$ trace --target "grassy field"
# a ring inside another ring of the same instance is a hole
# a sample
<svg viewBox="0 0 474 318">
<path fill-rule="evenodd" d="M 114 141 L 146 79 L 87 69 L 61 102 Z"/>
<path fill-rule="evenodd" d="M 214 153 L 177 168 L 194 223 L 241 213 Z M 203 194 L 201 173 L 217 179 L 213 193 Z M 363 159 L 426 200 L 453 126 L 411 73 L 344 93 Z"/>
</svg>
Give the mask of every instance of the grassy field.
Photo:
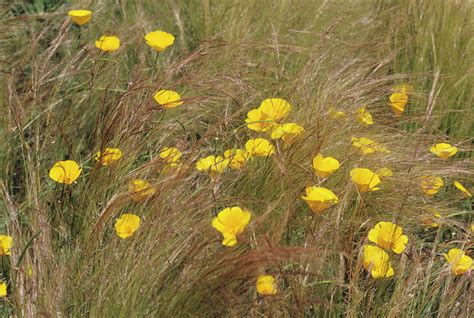
<svg viewBox="0 0 474 318">
<path fill-rule="evenodd" d="M 0 316 L 38 317 L 469 317 L 474 310 L 472 270 L 457 276 L 443 255 L 455 247 L 474 255 L 472 200 L 452 185 L 457 180 L 469 190 L 474 190 L 473 145 L 474 26 L 472 1 L 372 0 L 334 1 L 317 0 L 75 1 L 2 1 L 0 5 L 0 107 L 3 114 L 0 129 L 0 233 L 13 238 L 10 256 L 1 246 L 2 280 L 7 286 L 7 295 L 0 299 Z M 387 250 L 394 273 L 391 277 L 373 278 L 373 267 L 364 267 L 364 245 L 376 245 L 367 235 L 380 221 L 397 223 L 409 240 L 402 253 Z M 296 123 L 305 129 L 291 144 L 248 128 L 244 119 L 267 98 L 283 98 L 291 104 L 291 111 L 280 123 Z M 196 170 L 196 163 L 203 157 L 223 155 L 226 149 L 244 148 L 250 138 L 268 138 L 276 150 L 271 156 L 253 157 L 239 170 L 227 168 L 223 173 L 214 174 Z M 233 247 L 224 246 L 222 234 L 212 226 L 213 219 L 227 206 L 247 209 L 252 217 Z M 362 192 L 351 179 L 350 170 L 359 167 L 378 171 L 385 167 L 393 170 L 393 176 L 381 177 L 380 191 Z M 326 187 L 337 195 L 338 203 L 317 214 L 302 199 L 308 186 Z M 60 160 L 75 160 L 83 170 L 73 184 L 57 183 L 49 177 L 50 169 Z M 312 159 L 319 153 L 339 159 L 340 168 L 328 178 L 318 177 L 313 170 Z M 159 28 L 176 36 L 175 43 L 160 53 L 149 47 L 143 36 Z M 125 240 L 116 235 L 115 225 L 121 215 L 133 213 L 141 218 L 140 228 Z M 401 84 L 409 85 L 407 106 L 400 118 L 394 115 L 388 99 Z M 169 110 L 154 101 L 154 94 L 163 89 L 180 92 L 183 104 Z M 352 138 L 368 137 L 391 151 L 364 155 L 350 143 Z M 101 52 L 93 43 L 104 34 L 120 37 L 120 49 L 109 53 Z M 128 184 L 137 178 L 150 182 L 155 193 L 139 201 Z M 436 195 L 426 195 L 419 185 L 423 176 L 440 176 L 444 184 Z M 263 273 L 275 277 L 276 295 L 263 295 L 256 290 L 256 280 Z M 430 147 L 443 141 L 459 148 L 454 157 L 444 160 L 430 152 Z M 95 159 L 96 152 L 119 147 L 123 157 L 106 166 Z M 80 27 L 67 16 L 72 9 L 92 9 L 92 19 Z M 176 147 L 182 154 L 179 166 L 171 167 L 161 155 L 163 147 Z M 370 126 L 357 121 L 364 106 L 374 120 Z M 335 111 L 345 112 L 345 117 L 334 116 Z"/>
</svg>

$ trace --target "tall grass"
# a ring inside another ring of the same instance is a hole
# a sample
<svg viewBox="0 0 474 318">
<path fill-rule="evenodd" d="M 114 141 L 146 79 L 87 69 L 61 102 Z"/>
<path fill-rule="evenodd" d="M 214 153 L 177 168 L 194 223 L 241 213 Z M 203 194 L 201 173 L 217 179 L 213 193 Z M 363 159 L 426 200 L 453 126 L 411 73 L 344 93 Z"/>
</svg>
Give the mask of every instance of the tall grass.
<svg viewBox="0 0 474 318">
<path fill-rule="evenodd" d="M 2 5 L 0 104 L 3 115 L 1 129 L 1 231 L 14 237 L 12 256 L 2 258 L 3 277 L 9 282 L 9 296 L 2 302 L 2 312 L 20 316 L 162 317 L 279 316 L 467 317 L 472 310 L 472 284 L 470 275 L 453 276 L 441 254 L 454 246 L 472 251 L 472 206 L 451 185 L 456 178 L 472 188 L 472 87 L 473 81 L 472 4 L 464 1 L 207 1 L 127 1 L 119 4 L 106 0 L 89 4 L 84 2 L 73 7 L 87 6 L 95 12 L 92 22 L 80 28 L 71 24 L 66 16 L 70 6 L 49 7 Z M 228 172 L 216 181 L 194 169 L 196 159 L 234 147 L 243 147 L 247 139 L 258 136 L 243 125 L 246 113 L 268 97 L 284 97 L 294 106 L 289 119 L 304 126 L 307 132 L 288 149 L 279 144 L 273 158 L 252 160 L 242 171 Z M 392 259 L 396 275 L 390 279 L 373 280 L 362 267 L 360 254 L 370 228 L 379 221 L 395 221 L 411 239 L 405 253 Z M 323 184 L 338 194 L 339 204 L 320 215 L 314 215 L 300 198 L 306 185 L 322 184 L 313 174 L 310 160 L 319 152 L 341 159 L 341 169 Z M 224 207 L 238 205 L 252 210 L 252 221 L 235 248 L 222 247 L 219 234 L 211 226 L 211 219 Z M 349 178 L 349 171 L 355 166 L 378 169 L 389 165 L 396 175 L 382 181 L 382 191 L 360 196 Z M 74 159 L 82 165 L 83 174 L 75 185 L 61 186 L 48 178 L 48 170 L 57 160 Z M 391 86 L 407 81 L 415 85 L 406 114 L 399 120 L 392 114 L 387 102 Z M 112 230 L 116 218 L 124 212 L 139 214 L 144 222 L 133 238 L 121 241 Z M 158 55 L 145 46 L 144 33 L 160 28 L 177 36 L 176 45 Z M 349 144 L 352 136 L 366 136 L 386 145 L 392 154 L 363 157 Z M 135 178 L 147 179 L 159 189 L 157 195 L 142 203 L 132 202 L 126 185 Z M 157 153 L 165 146 L 177 146 L 184 154 L 184 169 L 166 174 Z M 160 88 L 178 90 L 186 100 L 182 107 L 166 111 L 157 107 L 151 95 Z M 435 198 L 425 197 L 419 188 L 419 176 L 431 174 L 442 175 L 446 185 Z M 255 290 L 255 278 L 264 272 L 277 276 L 279 292 L 275 297 L 260 297 Z M 108 55 L 98 53 L 92 42 L 108 31 L 120 37 L 123 43 L 119 52 Z M 428 153 L 429 146 L 444 139 L 458 145 L 462 153 L 446 162 Z M 93 160 L 94 154 L 107 146 L 118 146 L 125 155 L 115 166 L 101 167 Z M 358 108 L 365 105 L 374 116 L 375 126 L 363 127 L 353 119 Z M 438 229 L 425 229 L 419 223 L 435 209 L 443 215 Z M 339 121 L 329 115 L 333 107 L 349 114 Z"/>
</svg>

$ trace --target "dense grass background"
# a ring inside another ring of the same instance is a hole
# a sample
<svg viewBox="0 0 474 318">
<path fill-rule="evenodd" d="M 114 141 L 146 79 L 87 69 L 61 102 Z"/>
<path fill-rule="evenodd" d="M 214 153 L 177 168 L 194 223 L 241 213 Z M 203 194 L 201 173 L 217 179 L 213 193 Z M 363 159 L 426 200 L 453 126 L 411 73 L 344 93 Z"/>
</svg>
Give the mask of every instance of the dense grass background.
<svg viewBox="0 0 474 318">
<path fill-rule="evenodd" d="M 467 317 L 473 308 L 471 275 L 453 277 L 441 255 L 454 246 L 472 251 L 472 205 L 451 186 L 455 179 L 472 188 L 473 108 L 473 46 L 472 1 L 365 0 L 349 1 L 145 1 L 100 1 L 65 3 L 60 1 L 3 2 L 1 6 L 0 56 L 1 162 L 1 232 L 13 236 L 15 245 L 10 258 L 2 258 L 3 277 L 9 280 L 9 297 L 2 302 L 1 311 L 21 316 L 88 316 L 97 317 L 280 316 Z M 280 147 L 273 158 L 253 160 L 243 171 L 226 173 L 216 182 L 194 170 L 196 159 L 234 147 L 242 147 L 247 139 L 258 135 L 243 126 L 246 113 L 268 97 L 286 98 L 294 107 L 288 120 L 304 125 L 306 132 L 289 150 Z M 392 279 L 372 280 L 360 265 L 360 252 L 368 231 L 376 222 L 391 220 L 401 225 L 411 241 L 405 253 L 392 259 L 396 275 Z M 340 204 L 320 215 L 313 215 L 300 198 L 305 186 L 319 183 L 311 168 L 311 158 L 319 152 L 339 158 L 343 167 L 323 185 L 338 193 Z M 222 208 L 236 205 L 252 210 L 252 224 L 239 239 L 237 248 L 221 247 L 219 234 L 210 226 L 212 217 Z M 390 165 L 396 176 L 383 181 L 382 191 L 360 197 L 350 181 L 349 172 L 355 165 L 375 169 Z M 48 179 L 48 171 L 55 161 L 72 158 L 83 165 L 83 174 L 76 184 L 65 188 Z M 400 120 L 393 116 L 387 101 L 392 85 L 408 82 L 415 87 L 405 114 Z M 113 232 L 114 219 L 128 211 L 143 217 L 142 227 L 132 239 L 120 241 Z M 174 145 L 183 152 L 187 168 L 174 175 L 161 173 L 164 164 L 156 158 L 160 148 Z M 158 195 L 143 203 L 133 203 L 127 194 L 127 182 L 137 177 L 149 180 L 158 187 Z M 368 136 L 391 148 L 392 154 L 361 157 L 350 145 L 351 136 Z M 158 28 L 176 35 L 175 46 L 158 55 L 145 45 L 143 35 Z M 151 96 L 160 87 L 176 90 L 187 100 L 182 107 L 167 111 L 159 110 Z M 435 173 L 443 176 L 446 185 L 436 197 L 428 198 L 419 191 L 418 176 Z M 255 278 L 264 271 L 278 277 L 279 295 L 263 298 L 255 294 Z M 106 146 L 119 146 L 125 155 L 116 167 L 99 167 L 92 156 Z M 448 162 L 432 157 L 427 148 L 440 140 L 456 144 L 462 151 Z M 107 32 L 121 38 L 122 48 L 112 55 L 99 54 L 92 42 Z M 67 10 L 86 7 L 94 11 L 93 21 L 80 28 L 69 23 Z M 353 120 L 357 108 L 365 105 L 374 117 L 375 125 L 365 128 Z M 444 216 L 438 229 L 424 229 L 419 223 L 436 209 Z M 348 112 L 347 118 L 339 122 L 329 117 L 331 107 Z"/>
</svg>

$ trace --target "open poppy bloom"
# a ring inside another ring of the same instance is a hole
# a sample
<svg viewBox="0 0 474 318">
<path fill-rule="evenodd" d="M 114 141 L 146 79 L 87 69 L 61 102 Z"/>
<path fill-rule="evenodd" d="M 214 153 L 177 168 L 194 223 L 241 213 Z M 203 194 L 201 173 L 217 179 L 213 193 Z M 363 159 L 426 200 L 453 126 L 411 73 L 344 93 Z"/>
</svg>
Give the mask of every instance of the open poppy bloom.
<svg viewBox="0 0 474 318">
<path fill-rule="evenodd" d="M 122 157 L 122 153 L 120 149 L 118 148 L 104 148 L 106 149 L 102 152 L 100 151 L 96 153 L 95 160 L 104 166 L 107 166 L 113 163 L 118 160 Z"/>
<path fill-rule="evenodd" d="M 434 195 L 439 192 L 439 189 L 444 185 L 443 181 L 441 177 L 431 176 L 425 176 L 421 177 L 421 188 L 424 193 L 431 196 Z"/>
<path fill-rule="evenodd" d="M 266 131 L 275 126 L 278 121 L 284 118 L 288 115 L 291 110 L 291 106 L 286 100 L 278 98 L 270 98 L 264 100 L 258 108 L 250 110 L 247 114 L 247 119 L 245 120 L 248 128 L 257 131 Z"/>
<path fill-rule="evenodd" d="M 396 116 L 401 116 L 403 113 L 405 109 L 406 105 L 408 101 L 408 97 L 406 94 L 402 93 L 392 93 L 389 98 L 392 109 Z"/>
<path fill-rule="evenodd" d="M 274 139 L 282 139 L 286 144 L 290 144 L 293 143 L 296 138 L 304 132 L 304 128 L 301 126 L 295 123 L 284 123 L 284 124 L 276 126 L 272 129 L 271 134 L 271 138 Z"/>
<path fill-rule="evenodd" d="M 105 36 L 105 35 L 100 37 L 96 42 L 95 40 L 95 46 L 99 49 L 104 52 L 112 52 L 118 50 L 120 46 L 120 40 L 118 37 L 114 36 Z"/>
<path fill-rule="evenodd" d="M 454 181 L 454 186 L 459 190 L 467 197 L 472 197 L 472 195 L 462 184 L 457 181 Z"/>
<path fill-rule="evenodd" d="M 321 178 L 326 178 L 333 174 L 333 173 L 339 169 L 340 165 L 339 161 L 336 159 L 332 157 L 323 157 L 320 153 L 313 158 L 312 162 L 313 168 L 315 172 L 316 175 Z"/>
<path fill-rule="evenodd" d="M 451 269 L 454 274 L 457 275 L 461 275 L 466 273 L 470 270 L 472 269 L 473 262 L 472 258 L 466 255 L 465 256 L 465 252 L 459 249 L 455 248 L 449 250 L 448 254 L 443 254 L 448 263 L 451 265 Z"/>
<path fill-rule="evenodd" d="M 445 160 L 454 155 L 458 152 L 458 148 L 447 143 L 438 143 L 430 148 L 430 152 Z"/>
<path fill-rule="evenodd" d="M 305 188 L 306 195 L 301 198 L 306 201 L 307 204 L 314 213 L 320 213 L 326 209 L 338 203 L 338 199 L 337 195 L 330 190 L 323 187 L 311 186 Z"/>
<path fill-rule="evenodd" d="M 159 154 L 160 158 L 164 161 L 169 164 L 176 163 L 181 159 L 182 155 L 182 154 L 177 148 L 173 147 L 165 147 L 160 150 Z"/>
<path fill-rule="evenodd" d="M 379 222 L 375 227 L 370 230 L 368 235 L 368 239 L 381 247 L 385 249 L 390 249 L 398 254 L 402 253 L 405 249 L 408 242 L 408 237 L 402 234 L 402 228 L 391 222 Z"/>
<path fill-rule="evenodd" d="M 172 34 L 159 30 L 146 34 L 145 39 L 146 43 L 152 48 L 158 52 L 162 52 L 163 51 L 174 43 L 175 39 L 175 38 Z"/>
<path fill-rule="evenodd" d="M 362 107 L 357 110 L 357 121 L 360 123 L 367 125 L 372 125 L 373 123 L 373 119 L 371 114 L 367 111 L 365 107 Z"/>
<path fill-rule="evenodd" d="M 127 238 L 131 236 L 137 231 L 140 226 L 140 221 L 141 223 L 140 217 L 134 214 L 123 214 L 117 220 L 115 224 L 115 229 L 116 233 L 119 237 L 123 239 Z"/>
<path fill-rule="evenodd" d="M 274 277 L 270 275 L 259 275 L 257 279 L 256 286 L 257 292 L 262 295 L 268 296 L 271 295 L 275 295 L 277 292 L 277 288 L 276 281 Z"/>
<path fill-rule="evenodd" d="M 360 192 L 367 192 L 376 191 L 381 188 L 375 187 L 381 182 L 378 175 L 369 169 L 365 168 L 355 168 L 350 171 L 351 180 L 355 183 L 357 187 Z"/>
<path fill-rule="evenodd" d="M 81 174 L 82 170 L 76 162 L 72 160 L 66 160 L 64 161 L 59 161 L 55 163 L 49 172 L 49 177 L 56 182 L 63 183 L 68 185 L 73 183 Z"/>
<path fill-rule="evenodd" d="M 170 109 L 174 108 L 183 104 L 180 94 L 174 91 L 170 90 L 160 90 L 154 94 L 154 100 L 162 107 L 166 109 Z"/>
<path fill-rule="evenodd" d="M 241 234 L 249 223 L 251 218 L 251 214 L 249 211 L 241 209 L 240 207 L 229 207 L 220 211 L 216 217 L 212 221 L 212 226 L 217 230 L 223 235 L 223 239 L 222 244 L 229 247 L 237 245 L 237 235 Z"/>
<path fill-rule="evenodd" d="M 208 172 L 212 175 L 210 176 L 215 176 L 219 174 L 221 174 L 228 168 L 230 161 L 228 158 L 225 158 L 221 156 L 215 156 L 211 155 L 211 156 L 206 157 L 199 160 L 196 164 L 196 169 L 199 171 L 203 171 Z"/>
<path fill-rule="evenodd" d="M 68 12 L 68 16 L 70 17 L 72 21 L 80 26 L 84 25 L 85 24 L 91 20 L 92 16 L 92 11 L 88 10 L 72 10 Z"/>
<path fill-rule="evenodd" d="M 363 137 L 358 138 L 352 137 L 351 142 L 352 140 L 352 146 L 359 149 L 359 150 L 363 155 L 367 155 L 377 153 L 375 152 L 386 153 L 391 153 L 388 149 L 372 140 L 367 138 Z"/>
<path fill-rule="evenodd" d="M 246 150 L 251 156 L 264 157 L 272 155 L 275 151 L 275 147 L 266 139 L 262 138 L 257 138 L 253 139 L 249 139 L 246 143 L 245 146 Z"/>
<path fill-rule="evenodd" d="M 389 255 L 382 249 L 376 246 L 368 245 L 364 245 L 363 250 L 363 267 L 369 272 L 370 272 L 372 277 L 376 279 L 379 278 L 386 278 L 390 277 L 394 275 L 394 271 L 390 262 Z"/>
<path fill-rule="evenodd" d="M 155 194 L 156 190 L 150 183 L 144 180 L 138 179 L 134 179 L 136 180 L 132 180 L 129 184 L 129 191 L 132 195 L 133 200 L 135 201 L 139 201 Z"/>
<path fill-rule="evenodd" d="M 6 297 L 7 295 L 7 284 L 5 282 L 1 281 L 0 284 L 0 297 Z"/>
<path fill-rule="evenodd" d="M 250 152 L 249 154 L 246 150 L 240 149 L 229 149 L 224 152 L 224 157 L 228 159 L 229 159 L 229 167 L 235 170 L 239 170 L 243 168 L 243 167 L 246 163 L 251 157 Z"/>
<path fill-rule="evenodd" d="M 0 235 L 0 256 L 5 255 L 10 255 L 10 251 L 12 246 L 13 240 L 11 236 L 5 235 Z"/>
</svg>

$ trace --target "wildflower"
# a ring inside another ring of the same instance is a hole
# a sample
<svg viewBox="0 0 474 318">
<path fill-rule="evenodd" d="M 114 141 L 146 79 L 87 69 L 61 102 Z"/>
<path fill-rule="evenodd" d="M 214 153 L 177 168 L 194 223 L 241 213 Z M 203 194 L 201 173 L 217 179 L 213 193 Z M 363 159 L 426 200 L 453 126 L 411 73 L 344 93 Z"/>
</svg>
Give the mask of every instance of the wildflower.
<svg viewBox="0 0 474 318">
<path fill-rule="evenodd" d="M 384 153 L 390 153 L 390 151 L 383 146 L 378 144 L 374 141 L 370 139 L 363 137 L 358 138 L 352 137 L 351 142 L 352 140 L 352 146 L 358 148 L 360 152 L 364 155 L 366 155 L 373 154 L 377 152 Z"/>
<path fill-rule="evenodd" d="M 386 278 L 390 277 L 394 275 L 394 271 L 392 267 L 390 262 L 389 255 L 382 249 L 376 246 L 364 245 L 363 250 L 363 267 L 369 272 L 370 272 L 372 277 L 376 279 L 379 278 Z"/>
<path fill-rule="evenodd" d="M 229 159 L 229 167 L 235 170 L 239 170 L 243 168 L 243 167 L 246 163 L 251 157 L 250 152 L 249 154 L 246 150 L 240 149 L 229 149 L 224 152 L 224 157 L 228 159 Z"/>
<path fill-rule="evenodd" d="M 199 160 L 196 164 L 196 169 L 199 171 L 203 171 L 210 172 L 210 174 L 214 176 L 217 174 L 222 174 L 229 165 L 230 161 L 228 158 L 225 158 L 221 156 L 215 156 L 211 155 L 211 156 L 206 157 Z"/>
<path fill-rule="evenodd" d="M 466 255 L 465 256 L 465 252 L 459 249 L 455 248 L 449 250 L 448 254 L 443 254 L 448 263 L 451 265 L 451 269 L 454 274 L 457 275 L 461 275 L 466 273 L 472 268 L 473 262 L 472 258 Z"/>
<path fill-rule="evenodd" d="M 223 239 L 222 244 L 225 246 L 235 246 L 237 243 L 237 235 L 241 234 L 250 221 L 251 217 L 251 213 L 249 211 L 241 209 L 240 207 L 229 207 L 220 211 L 216 217 L 212 221 L 212 226 L 217 230 L 223 235 Z"/>
<path fill-rule="evenodd" d="M 443 159 L 447 159 L 452 156 L 456 154 L 458 152 L 458 148 L 447 143 L 438 143 L 430 148 L 430 152 L 434 154 Z"/>
<path fill-rule="evenodd" d="M 314 213 L 320 213 L 326 209 L 338 203 L 338 199 L 337 195 L 330 190 L 323 187 L 310 186 L 305 188 L 306 195 L 301 198 L 306 201 L 307 204 Z"/>
<path fill-rule="evenodd" d="M 286 144 L 290 144 L 293 143 L 296 138 L 304 132 L 304 128 L 301 126 L 295 123 L 284 123 L 284 124 L 276 126 L 272 129 L 271 134 L 271 138 L 274 139 L 282 139 Z"/>
<path fill-rule="evenodd" d="M 384 177 L 391 177 L 393 176 L 393 172 L 390 168 L 384 167 L 380 169 L 375 173 L 381 178 Z"/>
<path fill-rule="evenodd" d="M 141 223 L 140 217 L 134 214 L 123 214 L 117 220 L 115 224 L 115 229 L 116 233 L 119 237 L 123 239 L 127 238 L 131 236 L 137 231 L 140 226 L 140 221 Z"/>
<path fill-rule="evenodd" d="M 257 292 L 262 295 L 268 296 L 269 295 L 275 295 L 277 292 L 277 288 L 276 281 L 274 277 L 270 275 L 259 275 L 257 279 L 256 286 Z"/>
<path fill-rule="evenodd" d="M 180 94 L 174 91 L 170 90 L 160 90 L 154 94 L 154 98 L 157 103 L 162 107 L 166 109 L 169 109 L 174 108 L 183 104 Z"/>
<path fill-rule="evenodd" d="M 424 193 L 431 196 L 436 194 L 439 190 L 444 184 L 442 179 L 440 177 L 432 176 L 424 176 L 422 177 L 421 178 L 421 188 Z"/>
<path fill-rule="evenodd" d="M 266 99 L 260 104 L 259 108 L 253 109 L 247 113 L 247 119 L 245 120 L 248 128 L 257 131 L 266 131 L 275 126 L 278 121 L 286 117 L 289 113 L 291 109 L 291 106 L 286 100 L 278 98 L 269 98 L 271 99 Z"/>
<path fill-rule="evenodd" d="M 106 149 L 102 152 L 100 151 L 96 153 L 95 160 L 99 162 L 102 166 L 107 166 L 113 163 L 118 160 L 122 157 L 122 153 L 120 149 L 118 148 L 104 148 Z"/>
<path fill-rule="evenodd" d="M 406 105 L 408 101 L 408 95 L 407 95 L 403 93 L 392 93 L 389 98 L 392 109 L 394 112 L 396 116 L 401 116 L 405 109 Z"/>
<path fill-rule="evenodd" d="M 10 255 L 10 251 L 12 246 L 13 240 L 11 236 L 5 235 L 0 235 L 0 256 L 5 255 Z"/>
<path fill-rule="evenodd" d="M 5 282 L 1 281 L 0 284 L 0 297 L 6 297 L 7 295 L 7 284 Z"/>
<path fill-rule="evenodd" d="M 145 39 L 146 43 L 152 48 L 158 52 L 162 52 L 163 51 L 174 43 L 175 38 L 172 34 L 159 30 L 146 34 Z"/>
<path fill-rule="evenodd" d="M 439 223 L 435 220 L 442 218 L 441 214 L 438 212 L 434 212 L 432 216 L 432 217 L 425 218 L 421 220 L 421 225 L 425 227 L 439 228 Z"/>
<path fill-rule="evenodd" d="M 88 10 L 72 10 L 68 12 L 68 16 L 70 17 L 72 21 L 80 26 L 84 25 L 85 24 L 91 20 L 92 16 L 92 11 Z"/>
<path fill-rule="evenodd" d="M 462 192 L 465 196 L 470 198 L 471 196 L 472 198 L 472 195 L 462 184 L 457 181 L 454 181 L 454 186 Z"/>
<path fill-rule="evenodd" d="M 71 160 L 67 160 L 65 161 L 59 161 L 55 163 L 49 172 L 49 177 L 53 180 L 59 183 L 63 183 L 68 185 L 74 182 L 80 175 L 82 171 L 79 166 L 75 161 Z"/>
<path fill-rule="evenodd" d="M 332 157 L 323 157 L 320 153 L 313 158 L 312 162 L 313 168 L 317 176 L 321 178 L 325 178 L 328 177 L 338 170 L 340 166 L 340 164 L 338 160 Z"/>
<path fill-rule="evenodd" d="M 181 158 L 182 157 L 182 153 L 176 148 L 172 147 L 165 147 L 160 150 L 159 154 L 160 158 L 164 161 L 169 164 L 177 163 Z"/>
<path fill-rule="evenodd" d="M 405 83 L 401 84 L 400 84 L 393 87 L 392 89 L 395 93 L 399 93 L 408 95 L 412 93 L 413 89 L 413 86 L 409 84 Z"/>
<path fill-rule="evenodd" d="M 95 46 L 99 49 L 104 52 L 112 52 L 118 50 L 120 46 L 120 40 L 118 37 L 114 36 L 102 36 L 96 41 L 95 42 Z"/>
<path fill-rule="evenodd" d="M 368 235 L 368 239 L 381 247 L 385 249 L 390 249 L 398 254 L 402 253 L 405 249 L 408 242 L 408 238 L 406 235 L 402 235 L 402 228 L 399 226 L 391 222 L 379 222 L 375 227 L 370 230 Z"/>
<path fill-rule="evenodd" d="M 471 223 L 470 229 L 471 227 L 471 232 L 473 232 L 474 234 L 474 223 Z"/>
<path fill-rule="evenodd" d="M 367 111 L 365 107 L 362 107 L 357 110 L 358 115 L 357 116 L 357 121 L 368 126 L 373 124 L 373 119 L 371 114 Z"/>
<path fill-rule="evenodd" d="M 246 142 L 245 147 L 247 152 L 252 156 L 263 157 L 272 155 L 275 151 L 275 147 L 266 139 L 262 138 L 257 138 L 253 139 L 250 139 Z"/>
<path fill-rule="evenodd" d="M 133 200 L 135 201 L 139 201 L 155 194 L 156 190 L 150 183 L 144 180 L 138 179 L 136 179 L 129 182 L 129 192 L 131 192 Z"/>
<path fill-rule="evenodd" d="M 345 117 L 346 115 L 347 114 L 343 112 L 335 109 L 333 108 L 331 108 L 329 113 L 332 118 L 335 119 L 340 119 Z"/>
<path fill-rule="evenodd" d="M 369 169 L 363 168 L 355 168 L 350 171 L 351 180 L 355 183 L 357 187 L 360 192 L 365 192 L 376 191 L 381 188 L 375 187 L 380 183 L 380 179 L 378 175 Z"/>
</svg>

